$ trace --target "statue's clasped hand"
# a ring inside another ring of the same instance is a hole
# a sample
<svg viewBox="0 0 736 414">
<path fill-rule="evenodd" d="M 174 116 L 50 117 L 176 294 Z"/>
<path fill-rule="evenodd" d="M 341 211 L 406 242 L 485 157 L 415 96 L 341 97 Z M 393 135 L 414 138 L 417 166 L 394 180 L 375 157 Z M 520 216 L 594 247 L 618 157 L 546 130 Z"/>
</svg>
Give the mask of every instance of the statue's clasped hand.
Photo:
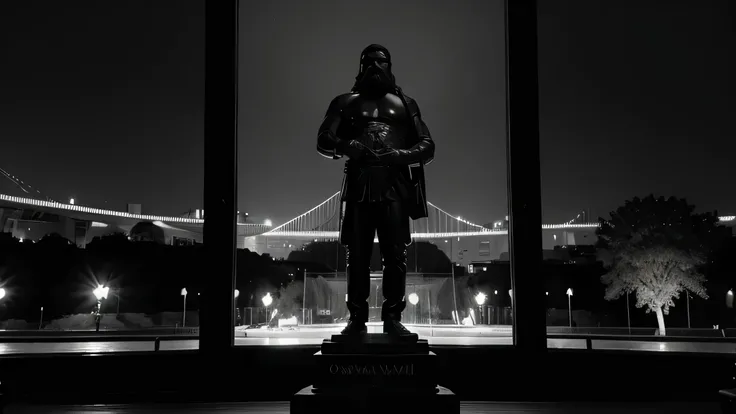
<svg viewBox="0 0 736 414">
<path fill-rule="evenodd" d="M 343 141 L 341 151 L 351 159 L 356 160 L 362 159 L 366 152 L 366 148 L 363 144 L 356 140 L 351 140 L 347 142 Z"/>
<path fill-rule="evenodd" d="M 390 148 L 385 148 L 385 147 L 375 151 L 371 151 L 373 159 L 378 163 L 384 165 L 395 164 L 400 163 L 400 158 L 402 154 L 401 150 Z"/>
</svg>

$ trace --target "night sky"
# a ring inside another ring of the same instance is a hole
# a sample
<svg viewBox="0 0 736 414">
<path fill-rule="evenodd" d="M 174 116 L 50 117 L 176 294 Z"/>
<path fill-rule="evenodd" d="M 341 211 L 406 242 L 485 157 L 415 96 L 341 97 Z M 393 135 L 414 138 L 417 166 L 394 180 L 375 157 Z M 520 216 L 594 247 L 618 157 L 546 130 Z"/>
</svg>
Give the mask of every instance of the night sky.
<svg viewBox="0 0 736 414">
<path fill-rule="evenodd" d="M 371 43 L 384 44 L 392 53 L 397 83 L 417 101 L 436 143 L 436 159 L 427 169 L 428 199 L 447 211 L 482 224 L 506 215 L 504 34 L 502 1 L 481 0 L 372 1 L 368 11 L 364 1 L 276 0 L 267 2 L 241 1 L 239 208 L 258 220 L 269 218 L 278 224 L 308 210 L 339 190 L 344 162 L 325 159 L 315 151 L 317 129 L 331 99 L 352 87 L 361 49 Z M 145 213 L 178 215 L 203 205 L 204 11 L 202 1 L 117 1 L 55 1 L 9 2 L 0 6 L 0 166 L 58 201 L 74 197 L 84 205 L 123 210 L 126 203 L 142 203 Z M 554 1 L 540 1 L 540 102 L 544 223 L 566 222 L 584 208 L 602 216 L 630 197 L 651 193 L 686 197 L 701 209 L 736 215 L 736 195 L 731 181 L 736 175 L 736 122 L 736 25 L 728 1 L 659 2 L 655 1 Z"/>
</svg>

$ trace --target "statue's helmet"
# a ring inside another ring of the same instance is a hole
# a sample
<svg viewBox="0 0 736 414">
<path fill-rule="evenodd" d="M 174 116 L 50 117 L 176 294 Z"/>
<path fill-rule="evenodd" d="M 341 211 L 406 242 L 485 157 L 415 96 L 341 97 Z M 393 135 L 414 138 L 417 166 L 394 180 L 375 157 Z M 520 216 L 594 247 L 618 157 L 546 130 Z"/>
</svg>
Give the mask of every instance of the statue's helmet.
<svg viewBox="0 0 736 414">
<path fill-rule="evenodd" d="M 396 89 L 395 78 L 392 72 L 391 55 L 387 48 L 377 44 L 371 44 L 363 50 L 361 54 L 359 72 L 356 78 L 354 90 L 371 91 L 388 91 Z"/>
</svg>

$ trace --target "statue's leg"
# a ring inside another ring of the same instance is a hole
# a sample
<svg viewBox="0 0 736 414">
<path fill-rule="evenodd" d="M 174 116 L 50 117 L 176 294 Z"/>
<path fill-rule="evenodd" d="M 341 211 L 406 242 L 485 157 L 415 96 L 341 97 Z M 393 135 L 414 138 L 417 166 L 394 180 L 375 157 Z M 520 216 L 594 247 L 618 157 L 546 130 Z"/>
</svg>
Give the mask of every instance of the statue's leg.
<svg viewBox="0 0 736 414">
<path fill-rule="evenodd" d="M 380 205 L 380 214 L 377 214 L 377 227 L 379 243 L 383 266 L 383 288 L 384 300 L 382 308 L 382 319 L 384 323 L 384 329 L 385 333 L 410 334 L 400 325 L 401 314 L 406 306 L 405 295 L 407 262 L 407 246 L 411 243 L 410 226 L 410 220 L 401 202 L 389 202 Z"/>
<path fill-rule="evenodd" d="M 343 223 L 342 241 L 346 248 L 347 258 L 347 306 L 350 313 L 350 322 L 343 334 L 360 333 L 365 333 L 365 324 L 368 319 L 368 300 L 370 293 L 370 263 L 375 233 L 375 227 L 371 205 L 365 203 L 347 202 Z"/>
</svg>

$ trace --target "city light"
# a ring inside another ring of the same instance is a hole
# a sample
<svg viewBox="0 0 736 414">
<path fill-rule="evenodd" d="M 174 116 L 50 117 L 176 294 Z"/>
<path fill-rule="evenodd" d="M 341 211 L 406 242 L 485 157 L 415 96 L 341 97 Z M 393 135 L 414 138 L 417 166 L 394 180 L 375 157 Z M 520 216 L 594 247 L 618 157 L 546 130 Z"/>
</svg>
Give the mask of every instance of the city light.
<svg viewBox="0 0 736 414">
<path fill-rule="evenodd" d="M 566 293 L 568 296 L 572 296 L 573 294 L 573 292 L 571 288 L 568 288 Z"/>
<path fill-rule="evenodd" d="M 265 307 L 269 307 L 272 303 L 273 302 L 273 298 L 271 297 L 270 293 L 266 293 L 266 295 L 262 298 L 262 302 Z"/>
<path fill-rule="evenodd" d="M 415 305 L 418 303 L 419 299 L 418 295 L 415 293 L 411 293 L 408 297 L 409 302 L 413 305 Z"/>
<path fill-rule="evenodd" d="M 475 296 L 475 300 L 478 305 L 481 306 L 484 304 L 487 298 L 485 294 L 481 292 L 480 292 Z"/>
<path fill-rule="evenodd" d="M 234 298 L 238 298 L 240 293 L 238 289 L 235 289 L 234 292 Z"/>
<path fill-rule="evenodd" d="M 74 198 L 70 198 L 69 204 L 72 205 L 76 204 L 75 203 L 75 199 Z"/>
<path fill-rule="evenodd" d="M 100 285 L 92 291 L 97 300 L 99 301 L 107 298 L 109 292 L 109 288 L 102 285 Z"/>
<path fill-rule="evenodd" d="M 270 219 L 266 219 L 264 222 L 264 225 L 269 227 L 272 226 L 272 221 Z"/>
<path fill-rule="evenodd" d="M 0 299 L 3 299 L 6 295 L 6 290 L 4 288 L 0 288 Z"/>
</svg>

